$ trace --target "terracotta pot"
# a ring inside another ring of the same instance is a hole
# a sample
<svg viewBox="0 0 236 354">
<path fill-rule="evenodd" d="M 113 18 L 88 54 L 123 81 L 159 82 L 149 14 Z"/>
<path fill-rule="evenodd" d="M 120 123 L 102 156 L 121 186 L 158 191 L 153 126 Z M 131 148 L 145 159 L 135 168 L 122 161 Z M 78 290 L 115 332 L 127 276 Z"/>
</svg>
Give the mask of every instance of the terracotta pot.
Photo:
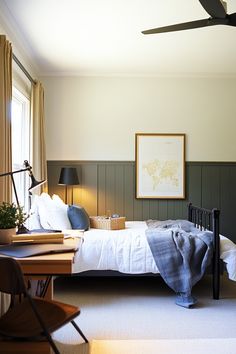
<svg viewBox="0 0 236 354">
<path fill-rule="evenodd" d="M 0 229 L 0 244 L 7 244 L 11 243 L 12 239 L 12 235 L 16 235 L 16 228 L 12 228 L 10 229 Z"/>
</svg>

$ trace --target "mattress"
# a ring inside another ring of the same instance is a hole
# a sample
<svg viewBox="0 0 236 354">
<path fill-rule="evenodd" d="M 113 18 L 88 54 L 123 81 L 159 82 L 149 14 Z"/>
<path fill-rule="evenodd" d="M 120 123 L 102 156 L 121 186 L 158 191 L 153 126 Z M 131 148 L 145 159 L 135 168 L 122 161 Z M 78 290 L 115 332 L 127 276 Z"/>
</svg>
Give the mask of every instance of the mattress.
<svg viewBox="0 0 236 354">
<path fill-rule="evenodd" d="M 156 265 L 147 241 L 145 233 L 147 226 L 145 221 L 128 221 L 126 224 L 126 228 L 122 230 L 111 230 L 91 229 L 84 232 L 82 245 L 75 257 L 74 272 L 78 273 L 91 270 L 113 270 L 128 274 L 133 274 L 158 273 L 158 269 Z M 221 258 L 225 263 L 229 278 L 230 279 L 236 281 L 236 245 L 226 237 L 220 235 Z"/>
<path fill-rule="evenodd" d="M 158 271 L 150 249 L 145 236 L 146 224 L 145 222 L 126 222 L 126 228 L 121 230 L 113 230 L 91 229 L 85 232 L 84 233 L 83 242 L 81 247 L 75 258 L 75 272 L 80 272 L 90 270 L 114 270 L 123 273 L 133 274 L 158 273 Z"/>
</svg>

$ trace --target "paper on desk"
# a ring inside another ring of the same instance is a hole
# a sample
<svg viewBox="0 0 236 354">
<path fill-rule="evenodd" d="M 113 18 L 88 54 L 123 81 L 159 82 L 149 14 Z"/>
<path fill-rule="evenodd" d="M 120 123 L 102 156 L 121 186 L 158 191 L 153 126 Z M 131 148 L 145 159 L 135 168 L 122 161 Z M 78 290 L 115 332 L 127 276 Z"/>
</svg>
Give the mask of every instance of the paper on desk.
<svg viewBox="0 0 236 354">
<path fill-rule="evenodd" d="M 74 230 L 70 229 L 67 229 L 69 230 L 64 230 L 61 232 L 65 235 L 64 236 L 65 239 L 70 238 L 83 238 L 84 234 L 84 230 L 72 229 Z"/>
</svg>

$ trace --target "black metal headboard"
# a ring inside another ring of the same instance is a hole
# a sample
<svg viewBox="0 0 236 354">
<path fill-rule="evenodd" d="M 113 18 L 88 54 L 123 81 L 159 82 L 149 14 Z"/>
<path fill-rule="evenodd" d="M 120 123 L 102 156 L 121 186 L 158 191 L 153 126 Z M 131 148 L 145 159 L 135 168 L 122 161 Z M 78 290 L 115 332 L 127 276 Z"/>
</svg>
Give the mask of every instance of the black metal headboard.
<svg viewBox="0 0 236 354">
<path fill-rule="evenodd" d="M 220 247 L 219 224 L 219 220 L 220 210 L 216 208 L 212 209 L 212 210 L 194 206 L 192 203 L 189 203 L 188 208 L 188 220 L 194 223 L 195 226 L 199 227 L 200 230 L 209 230 L 213 232 L 213 261 L 212 265 L 213 283 L 213 299 L 219 299 L 220 277 Z"/>
</svg>

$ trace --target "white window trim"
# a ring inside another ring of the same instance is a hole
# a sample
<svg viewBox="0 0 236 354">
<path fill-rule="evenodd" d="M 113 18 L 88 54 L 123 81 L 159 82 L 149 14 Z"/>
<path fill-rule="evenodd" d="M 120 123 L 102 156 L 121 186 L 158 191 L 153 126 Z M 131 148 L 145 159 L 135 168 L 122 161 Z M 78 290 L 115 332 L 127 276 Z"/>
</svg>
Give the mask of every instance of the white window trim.
<svg viewBox="0 0 236 354">
<path fill-rule="evenodd" d="M 29 160 L 30 154 L 30 103 L 29 98 L 22 93 L 17 88 L 13 86 L 12 95 L 12 100 L 20 104 L 22 108 L 22 117 L 25 117 L 21 121 L 20 131 L 14 132 L 13 131 L 12 140 L 16 139 L 16 143 L 20 144 L 20 148 L 22 149 L 20 157 L 21 161 L 14 161 L 14 155 L 12 158 L 13 165 L 12 167 L 13 171 L 16 170 L 22 169 L 23 167 L 24 160 Z M 29 179 L 26 172 L 24 173 L 14 174 L 14 178 L 16 185 L 16 187 L 20 205 L 24 207 L 25 211 L 28 212 L 29 208 L 29 196 L 28 192 L 29 184 Z M 14 119 L 13 115 L 11 119 Z M 14 144 L 14 141 L 11 142 Z"/>
</svg>

